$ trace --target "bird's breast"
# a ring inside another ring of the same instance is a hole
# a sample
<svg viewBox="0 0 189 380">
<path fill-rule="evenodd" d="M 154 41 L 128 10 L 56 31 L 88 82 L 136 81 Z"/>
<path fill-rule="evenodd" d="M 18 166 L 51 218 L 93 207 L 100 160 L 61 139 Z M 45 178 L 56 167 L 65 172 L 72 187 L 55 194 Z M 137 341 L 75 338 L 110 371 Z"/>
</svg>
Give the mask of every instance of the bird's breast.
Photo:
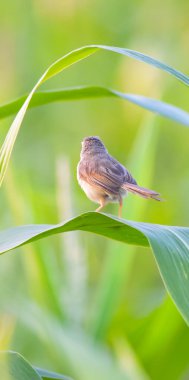
<svg viewBox="0 0 189 380">
<path fill-rule="evenodd" d="M 78 181 L 81 187 L 89 199 L 97 203 L 99 203 L 100 199 L 103 199 L 101 198 L 105 196 L 104 191 L 100 191 L 102 190 L 96 188 L 95 186 L 91 185 L 84 180 L 83 181 L 80 177 L 79 181 Z"/>
<path fill-rule="evenodd" d="M 80 162 L 79 163 L 77 169 L 77 178 L 78 182 L 82 189 L 85 193 L 89 199 L 97 203 L 99 203 L 99 201 L 102 197 L 102 191 L 95 186 L 90 184 L 85 180 L 83 174 L 82 176 L 82 172 Z"/>
</svg>

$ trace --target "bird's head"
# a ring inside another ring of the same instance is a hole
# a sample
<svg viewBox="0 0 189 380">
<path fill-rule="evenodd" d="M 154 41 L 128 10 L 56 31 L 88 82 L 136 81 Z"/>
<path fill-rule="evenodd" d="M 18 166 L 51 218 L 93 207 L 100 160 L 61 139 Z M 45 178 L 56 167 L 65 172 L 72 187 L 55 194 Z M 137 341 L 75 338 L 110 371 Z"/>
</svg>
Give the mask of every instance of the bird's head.
<svg viewBox="0 0 189 380">
<path fill-rule="evenodd" d="M 82 142 L 82 146 L 81 155 L 86 153 L 87 154 L 91 154 L 91 155 L 106 151 L 106 149 L 104 145 L 98 136 L 91 136 L 84 138 L 84 140 Z"/>
</svg>

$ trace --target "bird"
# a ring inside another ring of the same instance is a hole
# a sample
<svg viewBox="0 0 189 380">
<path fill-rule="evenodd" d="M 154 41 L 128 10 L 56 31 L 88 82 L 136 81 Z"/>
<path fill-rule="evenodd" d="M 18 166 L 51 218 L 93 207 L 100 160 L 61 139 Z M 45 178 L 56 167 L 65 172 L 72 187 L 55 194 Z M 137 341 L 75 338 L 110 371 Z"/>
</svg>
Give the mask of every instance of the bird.
<svg viewBox="0 0 189 380">
<path fill-rule="evenodd" d="M 127 194 L 129 192 L 136 194 L 144 198 L 160 201 L 162 200 L 159 193 L 139 186 L 128 170 L 118 161 L 109 154 L 104 144 L 98 136 L 91 136 L 83 138 L 80 156 L 80 160 L 77 166 L 77 179 L 79 184 L 87 196 L 90 200 L 99 204 L 99 206 L 95 211 L 99 212 L 103 209 L 105 205 L 111 202 L 119 203 L 118 217 L 121 217 L 123 203 L 123 199 Z"/>
</svg>

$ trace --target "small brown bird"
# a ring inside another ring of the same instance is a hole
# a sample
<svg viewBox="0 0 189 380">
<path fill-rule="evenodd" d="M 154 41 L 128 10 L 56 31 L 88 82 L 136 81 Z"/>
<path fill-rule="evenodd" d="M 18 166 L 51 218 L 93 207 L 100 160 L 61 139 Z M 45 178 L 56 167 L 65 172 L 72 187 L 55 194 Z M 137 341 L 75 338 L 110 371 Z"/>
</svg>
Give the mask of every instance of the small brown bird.
<svg viewBox="0 0 189 380">
<path fill-rule="evenodd" d="M 90 200 L 91 200 L 101 205 L 95 210 L 100 211 L 108 202 L 119 202 L 119 209 L 118 216 L 121 217 L 122 205 L 122 198 L 127 195 L 127 191 L 137 194 L 145 198 L 151 198 L 159 201 L 161 200 L 157 192 L 138 186 L 135 180 L 123 165 L 122 165 L 110 155 L 99 137 L 93 136 L 87 137 L 82 141 L 82 146 L 79 163 L 77 167 L 77 178 L 80 185 Z"/>
</svg>

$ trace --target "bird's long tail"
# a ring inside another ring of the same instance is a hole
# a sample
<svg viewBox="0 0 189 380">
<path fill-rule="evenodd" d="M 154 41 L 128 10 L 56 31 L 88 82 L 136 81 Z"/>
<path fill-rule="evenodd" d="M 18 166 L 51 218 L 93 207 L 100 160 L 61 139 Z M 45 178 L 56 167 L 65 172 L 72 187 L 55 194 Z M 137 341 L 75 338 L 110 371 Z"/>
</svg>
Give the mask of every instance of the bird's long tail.
<svg viewBox="0 0 189 380">
<path fill-rule="evenodd" d="M 162 201 L 161 197 L 160 199 L 160 194 L 152 190 L 147 189 L 139 186 L 135 184 L 128 183 L 124 183 L 122 186 L 122 188 L 128 191 L 138 195 L 144 198 L 151 199 L 149 198 L 154 199 L 158 201 Z"/>
</svg>

